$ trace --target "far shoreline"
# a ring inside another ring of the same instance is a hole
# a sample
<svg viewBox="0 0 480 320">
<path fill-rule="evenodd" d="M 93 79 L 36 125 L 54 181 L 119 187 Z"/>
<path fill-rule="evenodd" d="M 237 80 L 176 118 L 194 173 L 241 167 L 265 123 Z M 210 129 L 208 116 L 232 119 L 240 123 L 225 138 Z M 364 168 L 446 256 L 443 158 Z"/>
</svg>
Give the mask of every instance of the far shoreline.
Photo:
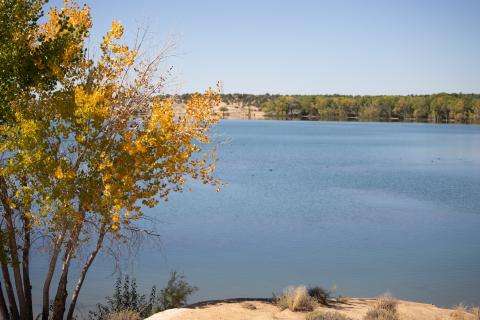
<svg viewBox="0 0 480 320">
<path fill-rule="evenodd" d="M 480 123 L 444 123 L 425 121 L 388 121 L 371 119 L 367 120 L 339 120 L 317 119 L 301 119 L 297 118 L 287 119 L 263 118 L 245 119 L 247 118 L 221 118 L 220 121 L 225 122 L 290 122 L 308 122 L 331 123 L 358 124 L 399 124 L 397 125 L 406 124 L 415 124 L 420 125 L 424 124 L 442 126 L 480 126 Z"/>
</svg>

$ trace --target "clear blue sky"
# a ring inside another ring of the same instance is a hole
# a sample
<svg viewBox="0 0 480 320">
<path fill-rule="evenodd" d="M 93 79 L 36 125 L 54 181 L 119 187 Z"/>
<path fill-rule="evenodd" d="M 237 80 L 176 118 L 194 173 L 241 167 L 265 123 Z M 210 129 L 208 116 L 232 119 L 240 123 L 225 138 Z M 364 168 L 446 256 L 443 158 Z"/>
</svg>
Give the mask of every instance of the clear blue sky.
<svg viewBox="0 0 480 320">
<path fill-rule="evenodd" d="M 98 41 L 100 35 L 106 32 L 112 19 L 120 20 L 132 33 L 139 25 L 149 25 L 149 47 L 161 47 L 169 35 L 174 35 L 177 45 L 176 56 L 168 61 L 173 65 L 182 84 L 178 92 L 201 91 L 223 79 L 225 92 L 301 94 L 339 93 L 348 94 L 414 94 L 444 92 L 480 92 L 480 0 L 333 0 L 327 1 L 287 0 L 222 0 L 135 0 L 84 0 L 92 9 L 94 23 L 92 42 Z"/>
</svg>

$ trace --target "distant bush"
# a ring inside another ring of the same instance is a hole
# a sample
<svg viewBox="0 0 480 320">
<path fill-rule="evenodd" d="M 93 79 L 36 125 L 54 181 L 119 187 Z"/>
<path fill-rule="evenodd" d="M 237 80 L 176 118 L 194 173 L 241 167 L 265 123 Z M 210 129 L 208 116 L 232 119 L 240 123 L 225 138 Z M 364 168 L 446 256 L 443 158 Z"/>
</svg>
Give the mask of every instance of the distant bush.
<svg viewBox="0 0 480 320">
<path fill-rule="evenodd" d="M 378 298 L 371 310 L 369 310 L 363 320 L 399 320 L 399 316 L 397 311 L 397 307 L 398 303 L 390 294 L 384 294 Z"/>
<path fill-rule="evenodd" d="M 121 311 L 108 314 L 106 318 L 106 320 L 140 320 L 142 319 L 139 314 L 138 312 L 130 310 L 124 310 L 126 311 Z"/>
<path fill-rule="evenodd" d="M 89 312 L 89 320 L 135 320 L 135 318 L 119 318 L 121 316 L 137 314 L 142 319 L 148 317 L 154 313 L 168 309 L 180 307 L 186 304 L 187 298 L 198 289 L 188 284 L 183 275 L 176 272 L 172 272 L 166 286 L 157 294 L 156 286 L 153 286 L 148 296 L 145 294 L 139 294 L 135 279 L 130 280 L 128 276 L 117 278 L 115 285 L 114 292 L 111 297 L 106 297 L 106 304 L 97 304 L 95 310 Z M 112 316 L 118 317 L 111 319 Z"/>
<path fill-rule="evenodd" d="M 310 287 L 308 288 L 308 292 L 309 296 L 313 298 L 320 304 L 327 306 L 329 305 L 330 293 L 329 291 L 319 286 L 313 286 L 315 287 Z"/>
<path fill-rule="evenodd" d="M 313 312 L 308 313 L 305 318 L 305 320 L 352 320 L 352 319 L 340 313 L 336 312 L 313 311 Z"/>
<path fill-rule="evenodd" d="M 277 304 L 282 310 L 287 309 L 294 311 L 311 311 L 315 308 L 316 304 L 315 299 L 310 296 L 305 286 L 300 286 L 298 287 L 290 287 L 285 290 L 280 296 L 275 299 Z"/>
</svg>

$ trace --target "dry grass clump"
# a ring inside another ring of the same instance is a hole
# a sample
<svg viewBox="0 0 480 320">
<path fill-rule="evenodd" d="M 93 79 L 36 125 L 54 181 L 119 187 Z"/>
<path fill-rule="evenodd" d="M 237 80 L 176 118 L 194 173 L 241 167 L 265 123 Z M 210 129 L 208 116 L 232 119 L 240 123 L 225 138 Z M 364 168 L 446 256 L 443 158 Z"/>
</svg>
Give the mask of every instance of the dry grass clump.
<svg viewBox="0 0 480 320">
<path fill-rule="evenodd" d="M 352 319 L 338 312 L 330 312 L 315 311 L 308 313 L 305 318 L 305 320 L 352 320 Z"/>
<path fill-rule="evenodd" d="M 288 309 L 292 311 L 311 311 L 315 308 L 316 304 L 315 299 L 309 296 L 308 292 L 305 286 L 301 286 L 297 287 L 289 287 L 285 290 L 284 290 L 283 294 L 276 298 L 276 302 L 277 306 L 283 310 Z"/>
<path fill-rule="evenodd" d="M 377 298 L 375 306 L 375 308 L 385 310 L 391 312 L 396 312 L 397 304 L 398 306 L 398 301 L 394 298 L 388 293 L 386 293 Z"/>
<path fill-rule="evenodd" d="M 141 318 L 138 312 L 131 310 L 123 310 L 125 311 L 114 312 L 107 315 L 107 319 L 105 320 L 141 320 Z"/>
<path fill-rule="evenodd" d="M 390 312 L 386 310 L 380 309 L 373 309 L 369 310 L 364 318 L 364 320 L 399 320 L 399 315 L 395 312 Z"/>
<path fill-rule="evenodd" d="M 455 309 L 450 315 L 450 319 L 455 320 L 480 320 L 480 308 L 477 307 L 473 307 L 469 309 L 462 304 L 459 304 Z"/>
<path fill-rule="evenodd" d="M 453 312 L 451 313 L 450 318 L 454 320 L 467 320 L 468 317 L 466 307 L 462 304 L 461 304 L 456 307 L 455 308 Z"/>
<path fill-rule="evenodd" d="M 369 310 L 363 320 L 399 320 L 399 316 L 397 310 L 397 306 L 398 302 L 389 294 L 384 294 L 378 298 L 374 305 L 372 309 Z"/>
<path fill-rule="evenodd" d="M 474 315 L 474 319 L 476 320 L 480 320 L 480 307 L 472 307 L 470 310 L 470 312 Z"/>
</svg>

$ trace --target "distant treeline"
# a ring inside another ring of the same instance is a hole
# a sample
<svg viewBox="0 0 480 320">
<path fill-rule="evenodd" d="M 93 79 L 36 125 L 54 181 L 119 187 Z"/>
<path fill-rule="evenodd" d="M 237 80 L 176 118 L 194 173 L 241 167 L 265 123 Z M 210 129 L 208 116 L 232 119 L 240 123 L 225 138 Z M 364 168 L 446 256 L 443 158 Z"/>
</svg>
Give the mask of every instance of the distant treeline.
<svg viewBox="0 0 480 320">
<path fill-rule="evenodd" d="M 248 106 L 254 106 L 260 108 L 265 103 L 273 99 L 279 98 L 283 96 L 279 95 L 275 95 L 265 94 L 260 95 L 237 93 L 230 93 L 228 94 L 221 94 L 221 99 L 224 103 L 233 105 Z M 174 97 L 177 101 L 181 102 L 185 102 L 189 100 L 192 94 L 190 93 L 184 93 L 186 94 L 175 95 Z"/>
<path fill-rule="evenodd" d="M 228 104 L 234 104 L 259 107 L 268 117 L 283 119 L 369 120 L 400 121 L 424 121 L 448 123 L 480 123 L 480 94 L 454 94 L 441 93 L 429 95 L 415 95 L 401 96 L 395 95 L 367 96 L 337 95 L 273 95 L 267 94 L 263 95 L 241 94 L 222 94 L 222 101 Z M 186 100 L 190 94 L 176 96 Z"/>
<path fill-rule="evenodd" d="M 433 95 L 397 96 L 352 96 L 330 95 L 286 96 L 282 96 L 266 101 L 261 105 L 261 109 L 269 115 L 274 117 L 295 118 L 347 119 L 373 119 L 391 121 L 429 121 L 433 122 L 480 123 L 480 95 L 468 94 L 435 94 Z"/>
</svg>

